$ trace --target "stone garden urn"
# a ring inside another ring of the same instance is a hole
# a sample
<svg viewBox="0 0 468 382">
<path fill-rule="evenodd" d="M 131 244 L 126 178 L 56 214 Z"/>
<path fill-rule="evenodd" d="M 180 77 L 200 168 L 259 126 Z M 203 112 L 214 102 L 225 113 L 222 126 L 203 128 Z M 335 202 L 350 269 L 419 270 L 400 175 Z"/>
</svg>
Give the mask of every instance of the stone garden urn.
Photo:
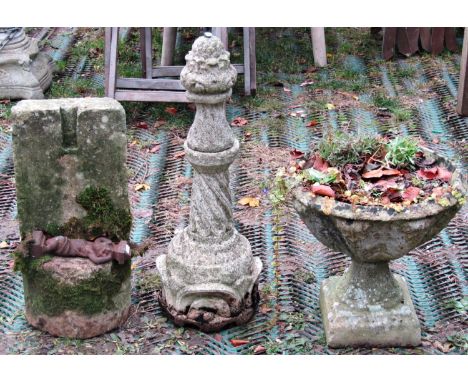
<svg viewBox="0 0 468 382">
<path fill-rule="evenodd" d="M 355 206 L 322 196 L 316 196 L 300 187 L 294 190 L 294 205 L 300 216 L 312 233 L 320 242 L 334 250 L 343 252 L 351 257 L 352 263 L 342 276 L 334 276 L 322 281 L 320 293 L 320 305 L 327 343 L 331 347 L 354 347 L 361 346 L 380 347 L 403 346 L 418 346 L 421 341 L 421 330 L 405 279 L 392 273 L 389 268 L 389 262 L 406 255 L 413 249 L 434 237 L 445 227 L 461 207 L 460 201 L 449 192 L 443 196 L 448 202 L 440 204 L 433 200 L 428 200 L 409 206 L 398 212 L 394 209 L 377 206 Z M 449 162 L 437 156 L 438 164 L 446 166 L 452 173 L 452 189 L 456 189 L 464 193 L 467 188 L 460 172 Z"/>
</svg>

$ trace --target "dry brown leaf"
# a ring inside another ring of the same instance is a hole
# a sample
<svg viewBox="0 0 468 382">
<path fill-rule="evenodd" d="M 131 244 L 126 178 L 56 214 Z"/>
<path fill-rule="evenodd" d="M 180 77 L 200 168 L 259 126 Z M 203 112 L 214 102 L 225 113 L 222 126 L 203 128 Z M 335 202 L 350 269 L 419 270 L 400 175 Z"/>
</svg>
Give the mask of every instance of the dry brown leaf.
<svg viewBox="0 0 468 382">
<path fill-rule="evenodd" d="M 260 201 L 258 198 L 252 197 L 245 197 L 241 199 L 240 199 L 238 203 L 245 206 L 246 205 L 247 205 L 251 207 L 257 207 L 260 205 Z"/>
</svg>

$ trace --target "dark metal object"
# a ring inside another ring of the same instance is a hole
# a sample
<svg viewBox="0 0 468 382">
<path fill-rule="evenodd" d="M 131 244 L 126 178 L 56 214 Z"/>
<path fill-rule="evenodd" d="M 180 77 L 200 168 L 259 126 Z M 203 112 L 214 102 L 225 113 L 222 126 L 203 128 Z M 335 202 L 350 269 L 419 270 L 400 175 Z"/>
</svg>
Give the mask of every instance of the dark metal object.
<svg viewBox="0 0 468 382">
<path fill-rule="evenodd" d="M 96 264 L 102 264 L 115 259 L 119 264 L 123 264 L 131 258 L 130 252 L 130 248 L 126 241 L 121 241 L 116 245 L 109 239 L 102 237 L 98 238 L 94 241 L 88 241 L 81 239 L 70 239 L 64 236 L 60 236 L 52 237 L 47 239 L 45 235 L 42 231 L 33 231 L 32 235 L 32 239 L 28 241 L 28 254 L 36 259 L 46 254 L 51 254 L 64 257 L 81 257 L 88 258 Z"/>
</svg>

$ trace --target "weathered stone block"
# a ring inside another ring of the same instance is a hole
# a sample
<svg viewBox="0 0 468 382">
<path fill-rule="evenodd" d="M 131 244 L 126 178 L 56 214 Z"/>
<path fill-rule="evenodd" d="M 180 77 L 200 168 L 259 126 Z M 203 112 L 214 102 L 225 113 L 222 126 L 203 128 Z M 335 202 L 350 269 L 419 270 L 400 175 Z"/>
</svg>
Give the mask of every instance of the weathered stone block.
<svg viewBox="0 0 468 382">
<path fill-rule="evenodd" d="M 114 206 L 120 209 L 129 210 L 126 161 L 125 111 L 116 100 L 105 98 L 85 98 L 81 99 L 29 100 L 20 102 L 12 109 L 14 118 L 13 133 L 14 161 L 16 177 L 18 212 L 21 233 L 23 237 L 34 229 L 48 231 L 65 224 L 73 218 L 83 218 L 86 214 L 84 207 L 77 202 L 77 197 L 88 187 L 97 187 L 106 189 Z"/>
<path fill-rule="evenodd" d="M 127 318 L 130 307 L 130 260 L 120 264 L 112 260 L 102 264 L 95 264 L 89 258 L 73 257 L 59 257 L 73 252 L 65 248 L 43 257 L 34 258 L 31 249 L 33 245 L 33 231 L 43 231 L 46 238 L 61 235 L 71 239 L 94 240 L 98 237 L 105 237 L 116 243 L 129 238 L 131 219 L 127 187 L 125 113 L 121 105 L 115 100 L 103 98 L 86 98 L 80 99 L 36 100 L 21 101 L 13 109 L 13 140 L 18 210 L 23 252 L 16 255 L 15 267 L 23 273 L 26 307 L 26 317 L 29 323 L 54 335 L 79 338 L 87 338 L 101 334 L 122 324 Z"/>
</svg>

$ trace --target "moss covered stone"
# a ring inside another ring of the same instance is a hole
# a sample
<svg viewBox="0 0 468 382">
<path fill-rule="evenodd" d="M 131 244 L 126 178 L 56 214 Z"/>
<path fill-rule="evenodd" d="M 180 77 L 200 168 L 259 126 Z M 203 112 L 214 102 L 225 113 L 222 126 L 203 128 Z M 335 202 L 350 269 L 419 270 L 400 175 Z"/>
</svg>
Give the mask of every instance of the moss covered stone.
<svg viewBox="0 0 468 382">
<path fill-rule="evenodd" d="M 63 235 L 69 238 L 81 238 L 89 240 L 102 236 L 107 237 L 113 241 L 128 240 L 132 223 L 131 214 L 128 209 L 120 208 L 115 207 L 108 190 L 101 187 L 87 187 L 77 196 L 76 200 L 86 211 L 86 215 L 81 218 L 73 217 L 62 226 L 50 224 L 46 227 L 45 231 L 51 236 Z"/>
<path fill-rule="evenodd" d="M 28 311 L 34 315 L 56 316 L 68 310 L 79 312 L 86 315 L 91 315 L 121 308 L 123 302 L 119 296 L 123 284 L 130 281 L 130 262 L 120 265 L 114 261 L 101 265 L 94 264 L 87 259 L 77 258 L 65 258 L 46 256 L 38 259 L 26 258 L 19 255 L 15 264 L 15 268 L 23 273 L 25 297 Z"/>
</svg>

